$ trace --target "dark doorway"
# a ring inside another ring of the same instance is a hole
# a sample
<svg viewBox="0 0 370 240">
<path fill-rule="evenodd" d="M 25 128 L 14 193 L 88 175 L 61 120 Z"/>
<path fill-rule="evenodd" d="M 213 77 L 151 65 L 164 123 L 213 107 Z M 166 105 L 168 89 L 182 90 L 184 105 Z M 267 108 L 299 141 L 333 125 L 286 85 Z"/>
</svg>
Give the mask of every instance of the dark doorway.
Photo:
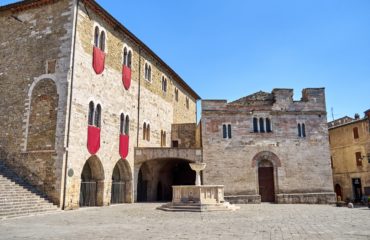
<svg viewBox="0 0 370 240">
<path fill-rule="evenodd" d="M 147 200 L 147 188 L 148 182 L 149 181 L 145 180 L 144 181 L 142 169 L 140 168 L 138 176 L 138 181 L 137 198 L 137 202 L 146 202 Z"/>
<path fill-rule="evenodd" d="M 261 202 L 275 202 L 274 181 L 274 170 L 273 166 L 266 166 L 266 164 L 264 164 L 259 166 L 258 171 L 259 192 L 259 193 L 261 197 Z M 271 165 L 273 164 L 268 164 Z"/>
<path fill-rule="evenodd" d="M 141 166 L 138 174 L 137 197 L 137 202 L 160 201 L 172 201 L 172 186 L 177 185 L 194 185 L 195 181 L 195 172 L 191 169 L 189 165 L 189 161 L 184 160 L 180 159 L 159 159 L 146 162 Z"/>
<path fill-rule="evenodd" d="M 355 202 L 360 202 L 362 199 L 362 192 L 361 179 L 359 178 L 353 178 L 352 181 L 353 190 L 354 198 Z"/>
<path fill-rule="evenodd" d="M 179 145 L 177 140 L 173 140 L 172 143 L 172 147 L 174 148 L 178 148 L 178 144 Z"/>
<path fill-rule="evenodd" d="M 125 182 L 123 178 L 123 176 L 121 176 L 120 170 L 118 165 L 117 163 L 113 171 L 112 178 L 111 200 L 111 203 L 114 204 L 124 203 L 125 201 L 125 188 L 126 190 Z"/>
<path fill-rule="evenodd" d="M 343 199 L 342 193 L 342 189 L 340 185 L 338 184 L 336 184 L 335 187 L 335 191 L 337 198 L 338 201 L 342 201 Z"/>
<path fill-rule="evenodd" d="M 79 203 L 80 207 L 93 206 L 102 206 L 103 204 L 104 174 L 102 166 L 99 159 L 94 156 L 89 159 L 85 164 L 82 171 L 81 175 L 80 196 Z"/>
</svg>

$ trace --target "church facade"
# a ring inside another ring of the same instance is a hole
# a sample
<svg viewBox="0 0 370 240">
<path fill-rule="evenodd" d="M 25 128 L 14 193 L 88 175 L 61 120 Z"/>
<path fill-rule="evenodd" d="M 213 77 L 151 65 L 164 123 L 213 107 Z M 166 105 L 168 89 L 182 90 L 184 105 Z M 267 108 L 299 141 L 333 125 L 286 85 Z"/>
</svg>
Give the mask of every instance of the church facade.
<svg viewBox="0 0 370 240">
<path fill-rule="evenodd" d="M 330 159 L 324 89 L 318 88 L 311 88 L 302 90 L 302 100 L 293 102 L 293 89 L 274 89 L 271 93 L 259 92 L 229 103 L 225 100 L 202 100 L 202 128 L 203 160 L 207 165 L 203 176 L 205 184 L 225 184 L 225 197 L 232 202 L 245 203 L 273 202 L 282 203 L 335 203 L 335 196 L 333 189 L 332 171 L 330 165 Z"/>
</svg>

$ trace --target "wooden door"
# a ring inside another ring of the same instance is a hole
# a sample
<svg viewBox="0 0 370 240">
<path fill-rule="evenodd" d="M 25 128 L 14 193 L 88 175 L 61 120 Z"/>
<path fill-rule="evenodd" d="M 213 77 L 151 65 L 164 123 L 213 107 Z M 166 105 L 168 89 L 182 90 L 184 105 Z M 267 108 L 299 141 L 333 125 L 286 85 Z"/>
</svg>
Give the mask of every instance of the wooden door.
<svg viewBox="0 0 370 240">
<path fill-rule="evenodd" d="M 258 170 L 259 189 L 259 193 L 261 196 L 261 202 L 275 202 L 274 182 L 274 178 L 273 167 L 259 167 Z"/>
</svg>

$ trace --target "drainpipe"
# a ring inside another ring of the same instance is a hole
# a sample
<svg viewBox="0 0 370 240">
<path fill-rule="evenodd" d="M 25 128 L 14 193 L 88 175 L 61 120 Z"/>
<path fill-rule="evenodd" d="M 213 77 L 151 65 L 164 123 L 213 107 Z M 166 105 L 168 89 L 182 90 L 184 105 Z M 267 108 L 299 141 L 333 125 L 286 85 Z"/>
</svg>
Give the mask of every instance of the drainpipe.
<svg viewBox="0 0 370 240">
<path fill-rule="evenodd" d="M 63 191 L 62 206 L 62 210 L 66 209 L 65 208 L 66 202 L 66 195 L 67 177 L 67 173 L 69 146 L 70 131 L 71 119 L 72 96 L 73 89 L 74 69 L 75 55 L 75 51 L 77 27 L 78 18 L 79 0 L 76 0 L 75 3 L 75 14 L 74 31 L 74 35 L 72 43 L 72 49 L 71 72 L 70 95 L 69 100 L 69 102 L 68 121 L 67 130 L 66 153 L 64 165 L 64 176 Z"/>
</svg>

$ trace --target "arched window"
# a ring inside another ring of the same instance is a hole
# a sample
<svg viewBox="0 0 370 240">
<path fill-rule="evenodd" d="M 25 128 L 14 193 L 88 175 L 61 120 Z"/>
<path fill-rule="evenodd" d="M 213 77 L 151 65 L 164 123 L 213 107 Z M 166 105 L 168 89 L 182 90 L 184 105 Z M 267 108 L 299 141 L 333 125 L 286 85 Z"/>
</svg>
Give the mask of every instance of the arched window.
<svg viewBox="0 0 370 240">
<path fill-rule="evenodd" d="M 178 101 L 178 99 L 179 93 L 177 87 L 175 90 L 175 100 Z"/>
<path fill-rule="evenodd" d="M 302 137 L 301 129 L 301 125 L 299 122 L 297 126 L 298 130 L 298 137 Z"/>
<path fill-rule="evenodd" d="M 128 48 L 124 47 L 123 62 L 124 65 L 127 66 L 128 66 L 128 54 L 127 49 Z"/>
<path fill-rule="evenodd" d="M 271 132 L 272 131 L 271 128 L 271 122 L 269 118 L 267 118 L 265 119 L 266 123 L 266 132 Z"/>
<path fill-rule="evenodd" d="M 164 130 L 163 135 L 163 146 L 166 146 L 166 133 Z"/>
<path fill-rule="evenodd" d="M 120 134 L 123 134 L 124 132 L 125 118 L 124 114 L 122 113 L 121 112 L 120 121 Z"/>
<path fill-rule="evenodd" d="M 163 145 L 163 130 L 161 130 L 161 148 Z"/>
<path fill-rule="evenodd" d="M 225 124 L 223 124 L 223 138 L 226 139 L 227 137 L 227 128 Z"/>
<path fill-rule="evenodd" d="M 167 90 L 167 80 L 163 75 L 162 77 L 162 91 L 166 92 Z"/>
<path fill-rule="evenodd" d="M 258 131 L 258 120 L 255 116 L 253 119 L 253 132 L 257 133 Z"/>
<path fill-rule="evenodd" d="M 230 140 L 232 136 L 231 131 L 231 124 L 228 124 L 228 137 Z"/>
<path fill-rule="evenodd" d="M 131 68 L 132 58 L 132 54 L 131 50 L 129 50 L 127 58 L 127 67 Z"/>
<path fill-rule="evenodd" d="M 145 122 L 144 121 L 143 128 L 143 140 L 146 140 L 147 126 Z"/>
<path fill-rule="evenodd" d="M 264 120 L 265 119 L 261 118 L 259 120 L 259 126 L 260 132 L 263 132 L 261 133 L 265 132 L 264 124 Z"/>
<path fill-rule="evenodd" d="M 151 69 L 152 71 L 150 64 L 148 67 L 148 80 L 151 81 L 152 79 L 152 73 Z"/>
<path fill-rule="evenodd" d="M 94 123 L 93 124 L 94 118 L 94 103 L 91 101 L 89 104 L 88 120 L 88 125 L 93 125 Z"/>
<path fill-rule="evenodd" d="M 306 134 L 305 125 L 306 124 L 302 123 L 302 137 L 306 137 Z"/>
<path fill-rule="evenodd" d="M 106 38 L 105 33 L 103 30 L 100 35 L 100 40 L 99 45 L 100 43 L 100 48 L 104 53 L 105 49 L 105 42 Z"/>
<path fill-rule="evenodd" d="M 354 139 L 358 139 L 359 137 L 359 135 L 358 128 L 356 127 L 353 128 L 353 133 Z"/>
<path fill-rule="evenodd" d="M 99 128 L 101 127 L 101 108 L 100 104 L 97 104 L 95 111 L 95 118 L 94 125 Z"/>
<path fill-rule="evenodd" d="M 145 63 L 145 70 L 144 75 L 146 80 L 150 80 L 148 78 L 148 65 L 149 64 Z"/>
<path fill-rule="evenodd" d="M 189 109 L 189 99 L 190 98 L 186 97 L 186 108 Z"/>
<path fill-rule="evenodd" d="M 147 124 L 147 128 L 146 131 L 147 129 L 146 137 L 147 141 L 150 141 L 150 124 Z"/>
<path fill-rule="evenodd" d="M 95 28 L 94 37 L 94 45 L 95 47 L 99 47 L 99 27 L 96 26 Z"/>
<path fill-rule="evenodd" d="M 129 133 L 129 129 L 130 125 L 129 127 L 130 120 L 129 122 L 129 117 L 130 116 L 126 115 L 125 124 L 125 130 L 124 128 L 125 135 L 127 135 L 128 137 Z"/>
</svg>

